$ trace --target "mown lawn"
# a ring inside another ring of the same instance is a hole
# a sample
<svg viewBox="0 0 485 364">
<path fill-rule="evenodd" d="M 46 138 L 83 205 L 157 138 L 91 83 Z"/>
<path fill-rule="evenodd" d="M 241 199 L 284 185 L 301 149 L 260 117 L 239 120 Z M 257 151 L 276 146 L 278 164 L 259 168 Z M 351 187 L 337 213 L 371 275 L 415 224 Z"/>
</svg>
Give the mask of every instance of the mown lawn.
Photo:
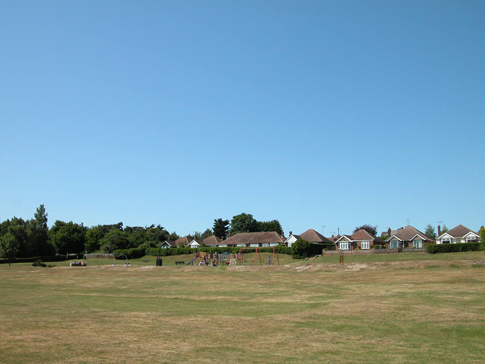
<svg viewBox="0 0 485 364">
<path fill-rule="evenodd" d="M 317 363 L 482 363 L 485 351 L 485 252 L 426 255 L 409 254 L 408 259 L 386 256 L 355 256 L 346 260 L 343 266 L 338 265 L 338 257 L 323 257 L 308 261 L 294 261 L 289 258 L 279 266 L 216 267 L 185 267 L 172 264 L 181 257 L 168 257 L 163 267 L 154 267 L 154 261 L 134 260 L 131 267 L 88 260 L 89 267 L 68 267 L 40 268 L 27 265 L 0 265 L 0 363 Z"/>
</svg>

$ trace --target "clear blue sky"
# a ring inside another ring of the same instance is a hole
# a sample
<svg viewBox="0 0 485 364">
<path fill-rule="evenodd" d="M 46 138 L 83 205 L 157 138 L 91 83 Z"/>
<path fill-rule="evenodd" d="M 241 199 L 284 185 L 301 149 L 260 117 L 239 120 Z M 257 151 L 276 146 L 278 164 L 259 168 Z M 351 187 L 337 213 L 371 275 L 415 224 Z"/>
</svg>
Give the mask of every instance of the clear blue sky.
<svg viewBox="0 0 485 364">
<path fill-rule="evenodd" d="M 56 220 L 82 222 L 88 226 L 121 222 L 132 227 L 159 224 L 182 235 L 212 227 L 214 220 L 248 212 L 261 221 L 279 219 L 287 235 L 312 228 L 328 236 L 334 233 L 350 233 L 355 226 L 367 223 L 378 226 L 379 232 L 411 224 L 419 229 L 442 220 L 449 228 L 462 224 L 477 231 L 485 222 L 483 203 L 485 195 L 485 1 L 473 1 L 40 1 L 0 1 L 0 221 L 16 216 L 30 220 L 39 204 L 45 204 L 51 225 Z"/>
</svg>

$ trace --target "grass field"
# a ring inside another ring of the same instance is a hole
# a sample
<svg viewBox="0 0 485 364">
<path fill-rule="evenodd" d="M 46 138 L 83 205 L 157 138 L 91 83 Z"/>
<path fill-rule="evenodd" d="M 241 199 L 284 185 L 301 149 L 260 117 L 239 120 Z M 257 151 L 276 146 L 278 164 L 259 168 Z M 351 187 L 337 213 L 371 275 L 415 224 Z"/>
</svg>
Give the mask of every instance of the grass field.
<svg viewBox="0 0 485 364">
<path fill-rule="evenodd" d="M 163 267 L 155 267 L 153 256 L 147 263 L 143 259 L 132 261 L 130 268 L 104 260 L 88 260 L 89 267 L 68 267 L 66 262 L 55 263 L 53 268 L 33 267 L 29 264 L 0 264 L 0 363 L 319 363 L 485 363 L 485 251 L 451 254 L 404 254 L 345 257 L 345 265 L 340 265 L 336 256 L 325 256 L 309 261 L 293 261 L 290 257 L 280 256 L 280 266 L 207 267 L 175 266 L 174 262 L 186 257 L 166 257 Z"/>
</svg>

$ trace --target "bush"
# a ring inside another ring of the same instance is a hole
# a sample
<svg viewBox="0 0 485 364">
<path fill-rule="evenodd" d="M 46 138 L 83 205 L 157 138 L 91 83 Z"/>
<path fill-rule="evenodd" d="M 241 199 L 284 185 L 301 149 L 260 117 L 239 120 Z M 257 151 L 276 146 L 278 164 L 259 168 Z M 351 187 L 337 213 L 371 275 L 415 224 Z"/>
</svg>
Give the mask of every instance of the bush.
<svg viewBox="0 0 485 364">
<path fill-rule="evenodd" d="M 307 257 L 308 256 L 311 244 L 307 241 L 302 239 L 298 239 L 295 243 L 292 244 L 291 249 L 292 253 L 292 257 L 295 259 L 303 259 Z"/>
<path fill-rule="evenodd" d="M 143 257 L 145 254 L 145 248 L 140 248 L 122 249 L 118 249 L 113 252 L 113 253 L 116 259 L 124 259 L 123 255 L 124 257 L 125 255 L 127 259 L 135 259 Z"/>
<path fill-rule="evenodd" d="M 38 260 L 32 263 L 32 266 L 36 267 L 35 266 L 45 267 L 47 266 L 46 264 L 41 261 L 43 260 L 38 259 Z"/>
<path fill-rule="evenodd" d="M 431 254 L 440 253 L 462 252 L 469 251 L 478 251 L 480 248 L 480 243 L 475 242 L 473 243 L 468 243 L 446 244 L 438 244 L 428 245 L 426 248 L 427 252 Z"/>
</svg>

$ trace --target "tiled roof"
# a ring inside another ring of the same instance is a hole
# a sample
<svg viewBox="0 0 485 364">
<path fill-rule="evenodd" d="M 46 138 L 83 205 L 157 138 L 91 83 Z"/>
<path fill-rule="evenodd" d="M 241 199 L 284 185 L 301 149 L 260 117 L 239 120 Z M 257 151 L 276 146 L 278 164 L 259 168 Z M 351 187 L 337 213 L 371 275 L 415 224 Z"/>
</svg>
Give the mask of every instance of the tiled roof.
<svg viewBox="0 0 485 364">
<path fill-rule="evenodd" d="M 211 235 L 211 236 L 203 240 L 203 243 L 207 246 L 215 246 L 219 244 L 220 244 L 221 240 L 220 238 L 214 235 Z"/>
<path fill-rule="evenodd" d="M 180 238 L 175 241 L 176 246 L 178 247 L 182 245 L 187 245 L 193 240 L 192 238 L 188 236 L 185 236 Z"/>
<path fill-rule="evenodd" d="M 230 245 L 243 243 L 247 244 L 256 243 L 284 243 L 285 239 L 275 232 L 254 232 L 250 233 L 239 233 L 230 237 L 224 241 L 224 244 Z"/>
<path fill-rule="evenodd" d="M 368 232 L 368 231 L 364 229 L 361 229 L 352 234 L 351 238 L 353 239 L 351 240 L 373 240 L 377 238 L 372 234 Z"/>
<path fill-rule="evenodd" d="M 418 234 L 425 238 L 427 240 L 434 240 L 427 236 L 423 233 L 412 226 L 409 225 L 404 228 L 394 231 L 391 232 L 391 236 L 389 236 L 389 238 L 394 235 L 398 237 L 402 241 L 409 241 L 415 236 Z"/>
<path fill-rule="evenodd" d="M 469 233 L 470 232 L 477 233 L 470 229 L 460 224 L 454 228 L 448 231 L 447 234 L 451 235 L 453 237 L 462 237 Z"/>
<path fill-rule="evenodd" d="M 301 234 L 300 233 L 300 238 L 309 242 L 316 243 L 332 243 L 332 241 L 331 241 L 322 235 L 317 232 L 313 229 L 308 229 L 308 230 Z"/>
</svg>

